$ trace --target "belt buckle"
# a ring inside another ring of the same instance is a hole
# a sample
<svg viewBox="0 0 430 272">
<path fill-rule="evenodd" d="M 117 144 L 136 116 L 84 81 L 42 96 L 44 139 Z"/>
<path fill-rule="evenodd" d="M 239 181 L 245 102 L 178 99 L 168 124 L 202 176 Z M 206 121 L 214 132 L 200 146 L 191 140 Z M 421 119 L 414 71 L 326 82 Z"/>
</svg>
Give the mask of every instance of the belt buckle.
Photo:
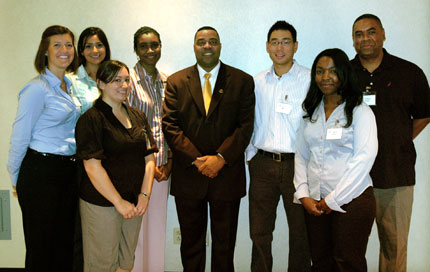
<svg viewBox="0 0 430 272">
<path fill-rule="evenodd" d="M 277 162 L 281 162 L 282 161 L 282 157 L 280 153 L 272 153 L 272 159 Z"/>
</svg>

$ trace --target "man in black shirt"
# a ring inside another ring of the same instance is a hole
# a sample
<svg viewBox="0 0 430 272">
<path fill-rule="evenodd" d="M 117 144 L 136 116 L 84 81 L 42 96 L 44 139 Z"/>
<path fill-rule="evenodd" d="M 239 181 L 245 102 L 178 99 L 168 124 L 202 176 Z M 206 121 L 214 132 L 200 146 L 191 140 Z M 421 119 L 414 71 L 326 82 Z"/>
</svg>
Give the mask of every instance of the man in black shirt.
<svg viewBox="0 0 430 272">
<path fill-rule="evenodd" d="M 361 86 L 364 93 L 364 100 L 373 110 L 377 121 L 379 149 L 371 174 L 373 182 L 376 201 L 376 220 L 380 244 L 379 271 L 406 271 L 407 250 L 407 244 L 413 200 L 413 190 L 415 183 L 415 170 L 416 152 L 414 147 L 413 140 L 426 126 L 430 121 L 430 90 L 428 82 L 423 72 L 419 67 L 412 63 L 389 54 L 383 47 L 385 39 L 385 31 L 379 18 L 371 14 L 363 14 L 354 21 L 352 34 L 354 47 L 357 53 L 356 57 L 351 61 L 358 75 Z"/>
</svg>

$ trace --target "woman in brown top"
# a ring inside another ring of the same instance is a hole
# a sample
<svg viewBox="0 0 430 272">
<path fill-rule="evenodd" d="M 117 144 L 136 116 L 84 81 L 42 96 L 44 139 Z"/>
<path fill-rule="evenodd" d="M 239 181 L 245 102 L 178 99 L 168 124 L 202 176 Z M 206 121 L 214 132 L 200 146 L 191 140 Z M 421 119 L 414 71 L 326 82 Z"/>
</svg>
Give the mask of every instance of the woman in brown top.
<svg viewBox="0 0 430 272">
<path fill-rule="evenodd" d="M 83 160 L 84 167 L 86 171 L 82 178 L 80 193 L 80 207 L 82 222 L 84 257 L 84 271 L 131 271 L 134 261 L 134 253 L 138 237 L 142 216 L 146 211 L 151 193 L 154 174 L 155 161 L 153 153 L 158 151 L 145 116 L 141 111 L 122 104 L 128 96 L 130 88 L 130 82 L 128 69 L 126 65 L 118 61 L 107 61 L 100 65 L 96 77 L 101 96 L 95 103 L 79 120 L 76 127 L 77 157 Z"/>
</svg>

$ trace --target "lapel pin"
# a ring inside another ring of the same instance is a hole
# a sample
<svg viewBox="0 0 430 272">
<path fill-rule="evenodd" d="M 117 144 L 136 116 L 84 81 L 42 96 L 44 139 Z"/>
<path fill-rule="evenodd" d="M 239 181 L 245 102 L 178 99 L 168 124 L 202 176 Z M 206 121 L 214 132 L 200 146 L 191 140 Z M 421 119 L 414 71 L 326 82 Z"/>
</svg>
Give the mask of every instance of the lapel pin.
<svg viewBox="0 0 430 272">
<path fill-rule="evenodd" d="M 224 90 L 223 92 L 223 89 L 220 89 L 219 92 L 221 94 L 223 94 Z"/>
</svg>

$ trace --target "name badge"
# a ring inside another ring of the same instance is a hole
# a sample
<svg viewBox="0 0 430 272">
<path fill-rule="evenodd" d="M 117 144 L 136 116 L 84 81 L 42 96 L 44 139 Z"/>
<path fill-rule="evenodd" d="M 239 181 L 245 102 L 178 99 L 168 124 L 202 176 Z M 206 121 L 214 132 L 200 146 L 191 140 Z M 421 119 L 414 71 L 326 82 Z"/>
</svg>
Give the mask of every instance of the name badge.
<svg viewBox="0 0 430 272">
<path fill-rule="evenodd" d="M 290 113 L 292 109 L 292 106 L 291 105 L 286 103 L 278 102 L 276 105 L 276 112 L 287 114 L 291 114 Z"/>
<path fill-rule="evenodd" d="M 375 106 L 376 104 L 376 95 L 374 94 L 364 94 L 363 96 L 363 100 L 367 105 L 371 106 Z"/>
<path fill-rule="evenodd" d="M 327 132 L 326 139 L 329 140 L 334 140 L 341 139 L 342 135 L 342 128 L 329 128 L 328 130 L 327 128 Z"/>
</svg>

